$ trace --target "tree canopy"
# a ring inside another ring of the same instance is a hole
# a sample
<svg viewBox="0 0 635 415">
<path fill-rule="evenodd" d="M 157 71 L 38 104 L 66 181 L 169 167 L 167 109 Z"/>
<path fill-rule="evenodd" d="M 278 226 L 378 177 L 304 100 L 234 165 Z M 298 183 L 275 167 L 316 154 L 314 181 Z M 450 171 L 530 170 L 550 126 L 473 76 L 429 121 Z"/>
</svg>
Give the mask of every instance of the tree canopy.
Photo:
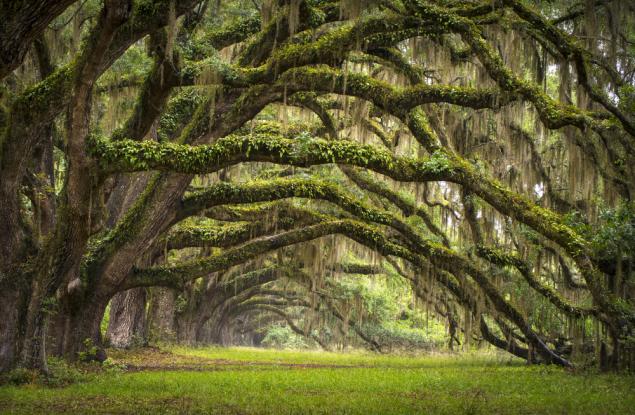
<svg viewBox="0 0 635 415">
<path fill-rule="evenodd" d="M 278 322 L 325 349 L 355 339 L 375 351 L 387 348 L 386 298 L 416 298 L 403 312 L 429 316 L 448 327 L 450 348 L 456 340 L 486 342 L 533 363 L 575 366 L 590 356 L 602 368 L 635 368 L 635 204 L 635 6 L 625 1 L 587 1 L 313 0 L 180 0 L 3 1 L 2 5 L 0 129 L 0 370 L 19 365 L 45 370 L 47 353 L 74 359 L 90 344 L 102 344 L 100 325 L 109 306 L 111 342 L 143 329 L 117 326 L 116 319 L 158 319 L 166 310 L 180 315 L 178 340 L 227 343 L 254 333 L 264 324 Z M 358 281 L 380 283 L 384 298 Z"/>
</svg>

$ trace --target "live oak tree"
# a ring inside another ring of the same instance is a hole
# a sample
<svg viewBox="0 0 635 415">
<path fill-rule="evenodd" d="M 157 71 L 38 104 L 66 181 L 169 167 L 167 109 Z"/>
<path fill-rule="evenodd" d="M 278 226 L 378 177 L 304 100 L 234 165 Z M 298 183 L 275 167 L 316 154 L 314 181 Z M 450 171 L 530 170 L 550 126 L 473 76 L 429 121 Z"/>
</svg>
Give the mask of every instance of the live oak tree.
<svg viewBox="0 0 635 415">
<path fill-rule="evenodd" d="M 633 252 L 635 245 L 635 211 L 631 198 L 635 190 L 634 5 L 620 1 L 553 2 L 491 1 L 258 1 L 91 0 L 87 1 L 2 2 L 1 60 L 0 243 L 0 369 L 7 370 L 18 364 L 45 371 L 47 352 L 75 359 L 86 344 L 101 344 L 100 325 L 109 302 L 112 320 L 108 335 L 114 344 L 147 329 L 132 327 L 145 317 L 145 301 L 151 301 L 147 319 L 157 319 L 171 292 L 189 300 L 179 311 L 179 339 L 226 343 L 268 321 L 281 321 L 327 349 L 333 343 L 315 328 L 340 327 L 344 340 L 349 330 L 377 351 L 383 346 L 363 322 L 372 316 L 362 303 L 340 292 L 337 274 L 400 275 L 419 299 L 417 303 L 462 334 L 465 344 L 480 338 L 528 361 L 572 366 L 577 353 L 588 345 L 604 368 L 632 368 L 635 363 Z M 356 263 L 342 262 L 342 252 L 358 252 Z"/>
</svg>

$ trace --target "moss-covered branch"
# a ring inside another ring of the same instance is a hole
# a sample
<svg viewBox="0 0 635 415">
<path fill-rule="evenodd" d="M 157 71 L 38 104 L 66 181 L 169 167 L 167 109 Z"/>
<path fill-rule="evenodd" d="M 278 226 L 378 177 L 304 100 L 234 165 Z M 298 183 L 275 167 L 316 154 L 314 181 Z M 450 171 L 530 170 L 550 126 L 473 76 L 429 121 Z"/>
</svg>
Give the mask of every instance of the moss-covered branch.
<svg viewBox="0 0 635 415">
<path fill-rule="evenodd" d="M 388 200 L 401 210 L 403 214 L 407 216 L 414 215 L 420 217 L 431 232 L 442 240 L 445 246 L 449 247 L 450 243 L 445 232 L 436 225 L 430 215 L 424 207 L 417 205 L 391 189 L 381 182 L 372 179 L 359 170 L 353 168 L 345 167 L 345 171 L 347 175 L 354 183 L 362 189 L 376 194 Z"/>
<path fill-rule="evenodd" d="M 526 198 L 511 191 L 496 181 L 485 176 L 465 161 L 444 152 L 439 152 L 426 159 L 418 160 L 394 156 L 388 151 L 347 141 L 337 142 L 318 140 L 290 140 L 271 135 L 227 136 L 213 145 L 195 147 L 165 143 L 145 142 L 139 143 L 127 141 L 111 142 L 94 137 L 91 148 L 92 154 L 100 159 L 105 169 L 123 171 L 158 170 L 186 173 L 203 173 L 217 171 L 227 166 L 247 161 L 265 161 L 305 167 L 313 165 L 331 163 L 348 164 L 368 168 L 397 180 L 421 182 L 444 180 L 461 184 L 491 204 L 501 212 L 527 224 L 565 248 L 574 257 L 584 256 L 587 251 L 587 242 L 568 226 L 564 225 L 561 217 L 555 213 L 538 206 Z"/>
<path fill-rule="evenodd" d="M 322 1 L 314 3 L 304 1 L 297 4 L 297 27 L 294 28 L 289 25 L 290 8 L 295 6 L 288 5 L 281 8 L 262 30 L 250 39 L 241 53 L 238 59 L 239 66 L 259 66 L 270 56 L 272 51 L 277 47 L 284 44 L 286 40 L 296 32 L 301 32 L 308 29 L 316 28 L 325 23 L 334 21 L 340 18 L 339 5 L 334 2 L 324 2 Z"/>
<path fill-rule="evenodd" d="M 549 22 L 539 14 L 520 2 L 515 0 L 505 0 L 504 4 L 512 8 L 516 14 L 534 27 L 549 40 L 550 40 L 565 58 L 573 58 L 577 69 L 579 82 L 585 89 L 592 99 L 600 104 L 617 118 L 624 129 L 633 137 L 635 137 L 635 123 L 615 105 L 611 102 L 604 92 L 591 84 L 588 75 L 588 61 L 592 58 L 590 53 L 581 47 L 567 34 Z M 619 85 L 620 77 L 613 74 L 613 69 L 606 65 L 601 64 L 601 60 L 597 60 L 600 66 L 611 74 L 613 80 L 617 80 Z"/>
<path fill-rule="evenodd" d="M 282 178 L 265 181 L 258 181 L 242 184 L 220 183 L 213 185 L 208 189 L 185 197 L 182 203 L 184 215 L 189 215 L 220 204 L 228 204 L 251 203 L 276 200 L 294 197 L 320 199 L 333 202 L 351 213 L 364 220 L 386 224 L 390 221 L 390 215 L 381 213 L 358 202 L 354 196 L 340 189 L 336 184 L 320 180 L 296 178 Z"/>
<path fill-rule="evenodd" d="M 167 41 L 167 33 L 162 29 L 150 35 L 150 46 L 154 56 L 152 68 L 141 86 L 134 109 L 124 126 L 113 133 L 113 139 L 126 138 L 137 140 L 144 138 L 154 122 L 163 113 L 172 88 L 177 82 L 178 78 L 177 74 L 181 59 L 176 54 L 170 58 L 166 57 L 165 52 Z"/>
<path fill-rule="evenodd" d="M 158 241 L 157 249 L 180 249 L 188 247 L 227 247 L 237 245 L 262 236 L 272 233 L 277 230 L 287 230 L 316 223 L 318 218 L 308 215 L 302 218 L 292 218 L 281 215 L 278 217 L 262 217 L 258 220 L 253 222 L 224 224 L 225 225 L 193 224 L 182 224 L 172 229 L 164 239 Z"/>
<path fill-rule="evenodd" d="M 388 241 L 380 231 L 357 222 L 348 220 L 326 222 L 298 230 L 291 231 L 248 243 L 240 247 L 228 250 L 223 253 L 199 260 L 172 267 L 158 267 L 135 271 L 128 279 L 125 288 L 155 284 L 164 285 L 166 280 L 182 281 L 196 278 L 199 276 L 243 262 L 260 254 L 286 246 L 332 234 L 343 234 L 360 243 L 371 247 L 384 255 L 395 255 L 421 266 L 425 266 L 428 260 L 441 270 L 448 270 L 457 275 L 467 273 L 478 283 L 497 310 L 514 322 L 547 361 L 565 365 L 571 364 L 553 353 L 533 331 L 518 310 L 502 297 L 489 278 L 467 260 L 440 245 L 419 239 L 416 254 L 405 248 Z"/>
<path fill-rule="evenodd" d="M 497 108 L 510 102 L 512 98 L 493 89 L 484 89 L 436 84 L 419 83 L 413 86 L 402 88 L 395 87 L 385 82 L 360 73 L 345 73 L 338 70 L 322 67 L 304 67 L 294 69 L 283 75 L 281 80 L 289 90 L 306 90 L 327 93 L 336 93 L 355 96 L 371 102 L 389 113 L 399 116 L 403 116 L 410 110 L 420 105 L 432 103 L 447 103 L 475 109 L 492 108 Z"/>
<path fill-rule="evenodd" d="M 180 283 L 194 279 L 247 261 L 259 255 L 290 245 L 314 239 L 326 235 L 335 233 L 344 226 L 344 222 L 334 221 L 315 225 L 302 229 L 289 231 L 276 235 L 255 240 L 239 247 L 226 250 L 221 253 L 199 260 L 192 261 L 174 266 L 162 266 L 146 269 L 136 269 L 125 283 L 125 289 L 140 286 L 167 285 L 174 281 Z"/>
<path fill-rule="evenodd" d="M 92 138 L 90 153 L 99 159 L 103 168 L 107 171 L 129 172 L 150 170 L 169 171 L 181 173 L 199 174 L 213 172 L 241 162 L 262 161 L 306 167 L 313 165 L 333 163 L 348 164 L 369 168 L 375 171 L 401 181 L 419 181 L 452 180 L 453 166 L 440 154 L 421 160 L 394 156 L 389 151 L 348 141 L 336 142 L 313 139 L 290 140 L 276 135 L 255 134 L 240 136 L 228 136 L 219 140 L 213 145 L 190 146 L 167 143 L 122 141 L 111 142 L 96 136 Z"/>
<path fill-rule="evenodd" d="M 569 125 L 575 126 L 584 131 L 587 127 L 601 130 L 605 127 L 595 119 L 594 114 L 586 112 L 574 106 L 569 106 L 558 103 L 545 94 L 538 85 L 517 77 L 505 63 L 500 55 L 483 37 L 480 28 L 471 20 L 443 8 L 416 0 L 407 1 L 407 6 L 414 15 L 424 19 L 432 19 L 443 25 L 450 31 L 460 34 L 464 40 L 478 57 L 490 75 L 504 91 L 519 95 L 533 103 L 542 120 L 548 128 L 557 129 Z"/>
<path fill-rule="evenodd" d="M 572 304 L 553 288 L 542 283 L 536 275 L 532 272 L 531 265 L 512 253 L 508 253 L 501 250 L 479 245 L 476 249 L 477 254 L 488 261 L 499 266 L 510 266 L 516 269 L 523 277 L 530 287 L 543 296 L 559 309 L 569 315 L 573 316 L 582 317 L 592 315 L 602 318 L 597 309 L 580 307 Z"/>
<path fill-rule="evenodd" d="M 165 143 L 146 142 L 138 143 L 128 141 L 110 142 L 96 137 L 92 140 L 91 153 L 100 159 L 105 168 L 123 171 L 158 170 L 186 173 L 201 173 L 217 171 L 227 166 L 247 161 L 265 161 L 305 167 L 311 165 L 331 163 L 348 164 L 368 168 L 397 180 L 419 182 L 445 180 L 461 184 L 494 206 L 497 210 L 527 224 L 565 248 L 574 257 L 583 258 L 588 251 L 587 242 L 568 226 L 564 225 L 561 217 L 555 213 L 538 206 L 525 197 L 514 193 L 501 184 L 485 176 L 465 161 L 444 152 L 439 152 L 426 159 L 418 160 L 394 156 L 388 151 L 347 141 L 339 142 L 316 140 L 300 140 L 294 141 L 270 135 L 227 136 L 213 145 L 195 147 Z"/>
<path fill-rule="evenodd" d="M 261 19 L 259 14 L 253 14 L 248 16 L 239 18 L 219 28 L 215 27 L 205 33 L 193 43 L 193 49 L 187 57 L 192 60 L 200 60 L 213 53 L 213 49 L 219 50 L 223 48 L 243 41 L 260 30 L 261 24 Z"/>
</svg>

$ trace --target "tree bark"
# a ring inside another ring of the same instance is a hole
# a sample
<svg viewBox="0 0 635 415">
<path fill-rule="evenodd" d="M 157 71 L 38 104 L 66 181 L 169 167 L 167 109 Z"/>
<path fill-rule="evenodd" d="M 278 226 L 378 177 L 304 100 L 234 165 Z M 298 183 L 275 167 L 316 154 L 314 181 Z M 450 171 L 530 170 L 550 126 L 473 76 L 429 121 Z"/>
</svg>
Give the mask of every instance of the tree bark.
<svg viewBox="0 0 635 415">
<path fill-rule="evenodd" d="M 0 81 L 21 64 L 33 41 L 46 27 L 53 19 L 59 15 L 76 0 L 15 0 L 7 2 L 3 2 L 0 14 L 3 23 L 0 30 Z"/>
<path fill-rule="evenodd" d="M 150 289 L 150 302 L 147 319 L 148 333 L 148 341 L 172 342 L 176 340 L 175 323 L 175 306 L 176 294 L 173 289 L 158 287 Z"/>
<path fill-rule="evenodd" d="M 118 348 L 129 348 L 136 345 L 147 345 L 146 304 L 146 288 L 137 288 L 118 293 L 114 296 L 110 303 L 110 318 L 105 340 L 113 347 Z"/>
<path fill-rule="evenodd" d="M 0 363 L 0 373 L 10 370 L 16 364 L 19 351 L 19 346 L 21 339 L 20 333 L 21 321 L 21 316 L 23 312 L 21 290 L 4 288 L 6 289 L 0 289 Z"/>
<path fill-rule="evenodd" d="M 74 361 L 79 357 L 79 353 L 85 351 L 87 343 L 97 346 L 102 346 L 102 341 L 100 327 L 110 296 L 104 295 L 95 295 L 90 300 L 78 305 L 68 314 L 68 320 L 63 338 L 63 356 L 69 360 Z"/>
</svg>

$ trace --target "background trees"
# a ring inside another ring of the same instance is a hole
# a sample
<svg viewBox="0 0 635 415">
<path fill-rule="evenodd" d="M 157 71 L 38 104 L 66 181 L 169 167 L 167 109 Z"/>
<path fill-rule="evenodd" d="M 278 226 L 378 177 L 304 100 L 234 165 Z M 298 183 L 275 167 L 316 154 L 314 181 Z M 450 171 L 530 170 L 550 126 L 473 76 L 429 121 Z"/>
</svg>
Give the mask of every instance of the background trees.
<svg viewBox="0 0 635 415">
<path fill-rule="evenodd" d="M 484 340 L 528 360 L 570 365 L 584 350 L 594 352 L 597 363 L 608 367 L 633 366 L 633 178 L 633 6 L 621 1 L 536 5 L 515 1 L 487 2 L 246 2 L 89 0 L 82 2 L 46 2 L 42 9 L 19 4 L 1 6 L 11 23 L 1 41 L 18 45 L 3 57 L 0 244 L 2 251 L 0 363 L 4 370 L 19 362 L 46 371 L 46 352 L 74 358 L 86 343 L 101 343 L 100 325 L 110 303 L 109 342 L 123 347 L 154 332 L 172 333 L 179 341 L 260 342 L 258 329 L 276 321 L 326 348 L 345 345 L 353 335 L 375 350 L 391 346 L 383 333 L 400 313 L 415 325 L 425 315 L 448 324 L 451 346 Z M 351 275 L 388 287 L 380 298 Z"/>
</svg>

